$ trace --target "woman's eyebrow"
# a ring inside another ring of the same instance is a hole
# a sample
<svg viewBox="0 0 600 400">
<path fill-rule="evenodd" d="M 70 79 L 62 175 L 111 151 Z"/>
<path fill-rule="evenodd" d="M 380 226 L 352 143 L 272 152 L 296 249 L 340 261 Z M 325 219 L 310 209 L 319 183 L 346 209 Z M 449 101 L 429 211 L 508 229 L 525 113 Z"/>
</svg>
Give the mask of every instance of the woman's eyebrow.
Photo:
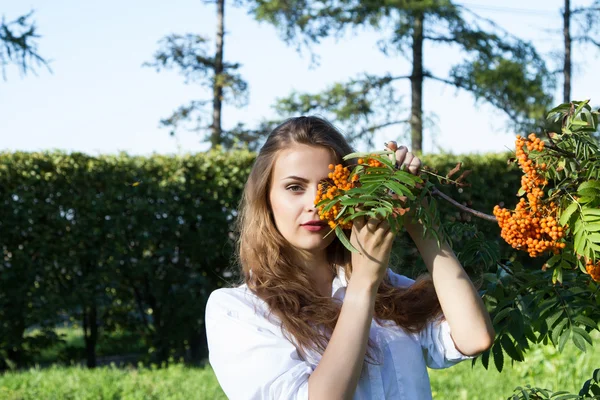
<svg viewBox="0 0 600 400">
<path fill-rule="evenodd" d="M 304 178 L 293 175 L 284 178 L 281 180 L 292 179 L 300 181 L 307 183 L 309 182 L 309 180 Z"/>
</svg>

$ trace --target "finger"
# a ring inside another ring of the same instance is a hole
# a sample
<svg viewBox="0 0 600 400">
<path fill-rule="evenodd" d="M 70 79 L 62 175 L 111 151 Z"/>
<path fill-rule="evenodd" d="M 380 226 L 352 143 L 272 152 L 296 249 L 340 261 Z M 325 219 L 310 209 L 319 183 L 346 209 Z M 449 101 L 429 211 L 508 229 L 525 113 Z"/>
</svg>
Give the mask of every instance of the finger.
<svg viewBox="0 0 600 400">
<path fill-rule="evenodd" d="M 414 157 L 413 153 L 409 152 L 407 152 L 401 165 L 400 164 L 400 169 L 403 170 L 407 170 Z"/>
<path fill-rule="evenodd" d="M 385 147 L 385 151 L 386 150 L 393 152 L 387 155 L 389 159 L 392 163 L 393 165 L 395 162 L 395 153 L 394 153 L 397 149 L 398 147 L 396 142 L 394 141 L 389 141 L 384 143 Z"/>
<path fill-rule="evenodd" d="M 383 220 L 378 226 L 378 230 L 382 232 L 384 234 L 388 231 L 390 230 L 390 226 L 387 220 Z"/>
<path fill-rule="evenodd" d="M 369 218 L 366 225 L 368 230 L 372 233 L 373 233 L 376 231 L 378 226 L 381 222 L 381 220 L 373 218 Z"/>
<path fill-rule="evenodd" d="M 401 145 L 395 153 L 396 159 L 396 167 L 400 167 L 405 161 L 406 156 L 408 152 L 408 151 L 407 147 Z"/>
<path fill-rule="evenodd" d="M 364 216 L 359 216 L 361 217 L 354 218 L 352 221 L 353 227 L 355 227 L 358 229 L 356 230 L 361 230 L 365 225 L 366 221 Z M 356 210 L 357 212 L 361 211 L 358 207 Z"/>
<path fill-rule="evenodd" d="M 396 232 L 395 234 L 391 229 L 387 231 L 384 236 L 383 239 L 386 243 L 390 243 L 393 242 L 396 236 Z"/>
<path fill-rule="evenodd" d="M 392 151 L 396 151 L 398 147 L 397 142 L 395 141 L 387 141 L 389 142 L 385 142 L 384 144 L 388 149 Z"/>
<path fill-rule="evenodd" d="M 417 157 L 415 156 L 408 165 L 409 172 L 415 175 L 418 175 L 421 165 L 421 160 Z"/>
</svg>

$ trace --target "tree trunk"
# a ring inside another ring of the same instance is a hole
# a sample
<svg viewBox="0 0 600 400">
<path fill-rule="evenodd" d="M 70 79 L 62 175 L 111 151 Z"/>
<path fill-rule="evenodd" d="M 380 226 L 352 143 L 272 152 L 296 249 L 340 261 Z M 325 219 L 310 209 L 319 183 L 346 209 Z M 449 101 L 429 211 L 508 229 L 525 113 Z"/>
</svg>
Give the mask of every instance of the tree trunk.
<svg viewBox="0 0 600 400">
<path fill-rule="evenodd" d="M 159 306 L 157 299 L 151 291 L 150 286 L 146 276 L 145 281 L 145 286 L 147 297 L 146 297 L 148 304 L 152 310 L 152 321 L 154 328 L 153 336 L 152 340 L 155 348 L 156 363 L 161 364 L 164 362 L 166 366 L 168 366 L 170 350 L 169 343 L 169 334 L 168 329 L 165 328 L 165 324 L 163 319 L 162 304 Z"/>
<path fill-rule="evenodd" d="M 84 339 L 86 348 L 86 359 L 87 367 L 92 369 L 97 366 L 96 347 L 98 336 L 97 313 L 97 309 L 95 303 L 90 307 L 84 307 L 83 318 Z"/>
<path fill-rule="evenodd" d="M 211 130 L 211 146 L 214 147 L 222 142 L 221 116 L 223 89 L 222 85 L 223 61 L 224 35 L 224 16 L 225 0 L 217 0 L 217 23 L 216 46 L 216 50 L 214 68 L 213 99 L 213 120 Z"/>
<path fill-rule="evenodd" d="M 423 132 L 422 113 L 423 75 L 423 27 L 424 17 L 422 13 L 415 13 L 413 19 L 413 39 L 412 44 L 413 56 L 412 60 L 413 64 L 413 70 L 411 76 L 411 115 L 410 119 L 411 133 L 411 144 L 413 153 L 422 153 Z"/>
<path fill-rule="evenodd" d="M 199 332 L 194 329 L 190 332 L 189 345 L 190 346 L 189 353 L 190 362 L 195 365 L 199 365 L 202 360 L 208 357 L 207 341 L 206 334 L 205 326 L 204 323 Z"/>
<path fill-rule="evenodd" d="M 7 358 L 13 363 L 16 368 L 21 368 L 25 366 L 26 353 L 23 348 L 23 340 L 25 332 L 25 326 L 24 313 L 17 312 L 13 312 L 11 322 L 8 323 L 8 332 L 2 331 L 6 335 L 2 338 L 7 341 L 8 341 L 9 347 L 6 351 Z M 8 369 L 9 365 L 4 363 L 0 358 L 0 371 Z M 15 304 L 15 309 L 10 311 L 21 310 L 26 309 Z"/>
<path fill-rule="evenodd" d="M 563 74 L 564 78 L 563 95 L 563 102 L 566 103 L 570 102 L 571 98 L 571 46 L 570 23 L 571 14 L 570 5 L 570 0 L 565 0 L 565 7 L 563 17 L 563 24 L 564 46 L 565 44 L 564 53 L 564 61 Z"/>
</svg>

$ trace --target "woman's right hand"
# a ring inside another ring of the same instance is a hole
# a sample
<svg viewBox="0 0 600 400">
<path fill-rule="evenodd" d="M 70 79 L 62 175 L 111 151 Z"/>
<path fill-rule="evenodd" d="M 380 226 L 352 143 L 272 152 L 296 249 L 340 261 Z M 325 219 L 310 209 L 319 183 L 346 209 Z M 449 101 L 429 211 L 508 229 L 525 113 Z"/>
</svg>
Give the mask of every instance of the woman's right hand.
<svg viewBox="0 0 600 400">
<path fill-rule="evenodd" d="M 388 221 L 371 218 L 367 219 L 363 217 L 354 219 L 350 240 L 351 243 L 360 253 L 352 252 L 352 272 L 350 280 L 361 285 L 367 285 L 374 288 L 375 292 L 387 272 L 391 250 L 395 235 L 391 230 Z"/>
</svg>

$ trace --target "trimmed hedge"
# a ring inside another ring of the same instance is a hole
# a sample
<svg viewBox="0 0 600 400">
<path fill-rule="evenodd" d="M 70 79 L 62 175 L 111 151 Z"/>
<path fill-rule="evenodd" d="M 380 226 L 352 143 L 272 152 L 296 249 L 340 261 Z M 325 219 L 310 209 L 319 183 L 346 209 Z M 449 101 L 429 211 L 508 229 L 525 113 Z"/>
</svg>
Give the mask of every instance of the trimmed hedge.
<svg viewBox="0 0 600 400">
<path fill-rule="evenodd" d="M 0 154 L 0 300 L 0 369 L 11 365 L 26 366 L 41 349 L 51 346 L 59 339 L 53 329 L 60 322 L 78 323 L 84 330 L 88 365 L 94 366 L 95 346 L 105 332 L 124 329 L 143 337 L 153 360 L 161 362 L 174 355 L 196 362 L 206 356 L 203 319 L 205 303 L 210 292 L 226 282 L 233 249 L 231 228 L 244 183 L 255 157 L 254 153 L 243 151 L 228 152 L 212 151 L 183 157 L 166 156 L 134 157 L 125 155 L 93 157 L 79 153 L 24 153 Z M 493 206 L 499 202 L 516 203 L 515 193 L 520 184 L 520 173 L 516 168 L 507 166 L 508 153 L 478 156 L 425 156 L 422 163 L 438 169 L 443 176 L 459 161 L 473 171 L 468 180 L 473 186 L 460 190 L 453 186 L 441 186 L 442 190 L 466 205 L 491 214 Z M 440 207 L 446 219 L 476 223 L 490 241 L 498 242 L 504 256 L 509 257 L 514 253 L 500 240 L 498 226 L 487 221 L 479 221 L 440 200 Z M 417 264 L 416 257 L 405 248 L 397 253 L 398 265 L 406 273 Z M 36 335 L 27 334 L 35 327 Z"/>
</svg>

